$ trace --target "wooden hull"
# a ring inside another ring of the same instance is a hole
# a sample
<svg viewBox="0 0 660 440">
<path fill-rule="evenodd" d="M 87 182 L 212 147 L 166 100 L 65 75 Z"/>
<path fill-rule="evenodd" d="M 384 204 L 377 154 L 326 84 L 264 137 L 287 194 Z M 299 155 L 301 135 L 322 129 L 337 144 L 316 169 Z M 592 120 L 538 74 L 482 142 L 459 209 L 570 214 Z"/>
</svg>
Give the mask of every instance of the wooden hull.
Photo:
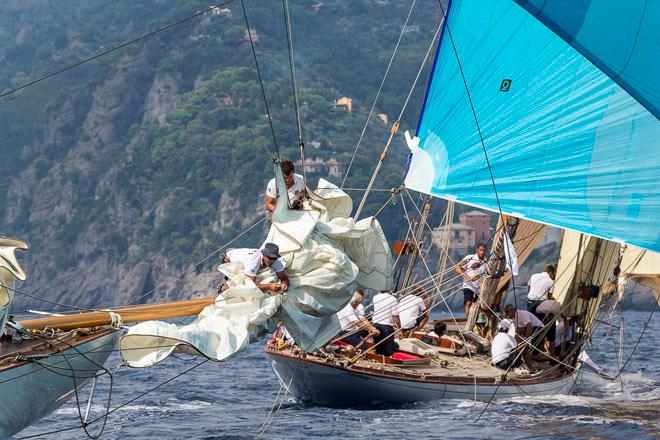
<svg viewBox="0 0 660 440">
<path fill-rule="evenodd" d="M 71 372 L 71 366 L 75 371 L 76 383 L 80 389 L 100 369 L 96 364 L 103 365 L 116 345 L 121 332 L 115 329 L 102 329 L 83 336 L 62 338 L 77 349 L 59 345 L 61 352 L 41 345 L 17 352 L 7 352 L 1 357 L 5 360 L 19 354 L 33 357 L 34 361 L 8 361 L 0 365 L 0 438 L 12 436 L 58 408 L 74 395 L 74 383 Z M 84 353 L 86 357 L 81 356 L 79 352 Z"/>
<path fill-rule="evenodd" d="M 288 388 L 290 394 L 303 402 L 328 406 L 367 405 L 377 403 L 399 404 L 440 399 L 466 399 L 482 401 L 489 401 L 494 395 L 497 399 L 531 395 L 544 395 L 567 394 L 571 392 L 578 373 L 568 374 L 550 379 L 531 381 L 527 383 L 504 383 L 499 386 L 494 383 L 469 383 L 470 378 L 450 378 L 431 381 L 401 377 L 376 371 L 360 371 L 298 357 L 294 357 L 267 349 L 266 353 L 269 357 L 271 365 L 281 384 Z"/>
</svg>

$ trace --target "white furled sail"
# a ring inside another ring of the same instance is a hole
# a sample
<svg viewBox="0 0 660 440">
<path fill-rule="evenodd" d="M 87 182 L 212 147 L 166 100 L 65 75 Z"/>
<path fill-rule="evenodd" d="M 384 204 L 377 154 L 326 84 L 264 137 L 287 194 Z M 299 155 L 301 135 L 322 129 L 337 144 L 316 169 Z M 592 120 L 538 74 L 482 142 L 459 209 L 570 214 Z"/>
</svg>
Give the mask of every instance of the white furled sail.
<svg viewBox="0 0 660 440">
<path fill-rule="evenodd" d="M 357 286 L 379 289 L 389 289 L 391 284 L 391 252 L 376 218 L 366 218 L 358 222 L 346 217 L 350 212 L 351 206 L 350 198 L 340 189 L 326 181 L 320 181 L 322 189 L 312 196 L 310 210 L 296 211 L 287 209 L 286 191 L 280 191 L 272 225 L 266 241 L 278 244 L 286 265 L 289 287 L 287 291 L 280 294 L 263 292 L 246 276 L 241 263 L 224 263 L 219 268 L 228 278 L 229 289 L 219 295 L 215 303 L 205 308 L 194 323 L 182 326 L 156 321 L 145 322 L 132 327 L 120 343 L 123 358 L 133 367 L 146 367 L 160 362 L 176 350 L 203 355 L 214 360 L 226 360 L 265 335 L 274 319 L 281 319 L 299 347 L 311 351 L 323 345 L 341 330 L 335 314 L 348 302 Z M 257 283 L 276 282 L 275 274 L 269 270 L 257 274 Z M 276 167 L 277 186 L 283 189 L 284 183 L 280 168 Z"/>
<path fill-rule="evenodd" d="M 460 203 L 530 220 L 660 252 L 660 135 L 658 79 L 660 75 L 660 7 L 642 0 L 618 1 L 543 1 L 451 0 L 415 139 L 410 143 L 412 151 L 406 187 Z"/>
<path fill-rule="evenodd" d="M 0 335 L 2 335 L 9 315 L 14 294 L 13 290 L 16 279 L 23 281 L 27 278 L 26 274 L 16 259 L 15 254 L 15 249 L 27 250 L 28 246 L 24 241 L 0 236 Z"/>
</svg>

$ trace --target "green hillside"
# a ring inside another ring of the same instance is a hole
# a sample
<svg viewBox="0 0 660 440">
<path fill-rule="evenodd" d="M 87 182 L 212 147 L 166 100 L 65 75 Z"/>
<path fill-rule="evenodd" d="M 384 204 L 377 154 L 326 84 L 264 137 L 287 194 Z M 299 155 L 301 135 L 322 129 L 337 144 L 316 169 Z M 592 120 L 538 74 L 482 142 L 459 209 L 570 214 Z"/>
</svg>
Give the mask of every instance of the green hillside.
<svg viewBox="0 0 660 440">
<path fill-rule="evenodd" d="M 31 277 L 26 286 L 56 297 L 87 304 L 124 302 L 147 291 L 219 247 L 263 215 L 263 191 L 273 172 L 271 157 L 278 145 L 282 158 L 299 159 L 283 14 L 281 1 L 245 1 L 273 123 L 276 143 L 272 137 L 239 2 L 227 3 L 218 14 L 208 13 L 0 99 L 0 204 L 1 234 L 25 238 L 33 247 L 23 258 Z M 296 68 L 307 157 L 349 162 L 410 6 L 406 1 L 290 1 Z M 9 1 L 0 6 L 0 89 L 3 93 L 48 73 L 209 8 L 209 4 L 198 1 L 79 2 Z M 389 116 L 388 126 L 373 116 L 346 184 L 347 188 L 364 188 L 423 59 L 440 17 L 437 2 L 418 2 L 374 113 Z M 401 185 L 408 151 L 399 135 L 375 186 L 381 189 Z M 187 296 L 212 283 L 209 261 L 195 270 L 196 276 L 168 286 L 158 296 Z M 402 121 L 401 131 L 414 130 L 427 79 L 426 68 Z M 380 218 L 389 237 L 395 239 L 404 225 L 400 208 L 390 208 Z M 266 232 L 263 225 L 234 245 L 258 245 Z M 389 196 L 380 191 L 372 196 L 364 214 L 374 213 Z M 352 99 L 352 113 L 333 105 L 333 101 L 344 96 Z M 313 186 L 319 176 L 341 184 L 341 178 L 322 171 L 308 176 Z"/>
</svg>

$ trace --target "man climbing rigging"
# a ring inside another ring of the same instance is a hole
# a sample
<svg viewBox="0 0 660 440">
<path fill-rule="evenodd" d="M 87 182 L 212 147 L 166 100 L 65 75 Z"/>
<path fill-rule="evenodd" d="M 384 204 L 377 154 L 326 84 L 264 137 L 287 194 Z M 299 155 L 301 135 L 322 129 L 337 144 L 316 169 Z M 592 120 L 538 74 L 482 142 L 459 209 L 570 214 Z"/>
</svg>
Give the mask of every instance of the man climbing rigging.
<svg viewBox="0 0 660 440">
<path fill-rule="evenodd" d="M 289 205 L 291 209 L 302 209 L 306 197 L 304 180 L 302 176 L 295 173 L 295 169 L 293 163 L 288 160 L 281 161 L 281 167 L 288 195 Z M 271 212 L 275 210 L 278 193 L 276 185 L 276 179 L 272 178 L 268 183 L 266 191 L 265 205 L 267 210 Z"/>
<path fill-rule="evenodd" d="M 472 303 L 478 300 L 478 296 L 480 292 L 479 279 L 486 272 L 487 264 L 486 254 L 487 246 L 484 242 L 477 245 L 477 253 L 468 255 L 460 262 L 456 266 L 456 270 L 465 279 L 462 288 L 464 299 L 464 303 L 466 310 L 467 317 Z"/>
</svg>

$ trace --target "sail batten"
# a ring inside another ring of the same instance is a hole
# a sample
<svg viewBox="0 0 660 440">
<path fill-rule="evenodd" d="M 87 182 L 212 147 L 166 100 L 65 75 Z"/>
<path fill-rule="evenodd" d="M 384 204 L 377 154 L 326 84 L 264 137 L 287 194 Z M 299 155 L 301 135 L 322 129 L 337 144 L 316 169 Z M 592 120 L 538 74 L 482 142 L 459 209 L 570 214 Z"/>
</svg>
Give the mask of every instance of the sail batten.
<svg viewBox="0 0 660 440">
<path fill-rule="evenodd" d="M 454 0 L 446 22 L 452 38 L 445 38 L 439 48 L 425 106 L 418 128 L 419 148 L 414 151 L 405 185 L 417 191 L 498 212 L 497 196 L 503 213 L 656 251 L 660 251 L 660 188 L 656 178 L 660 173 L 660 157 L 657 153 L 660 136 L 660 121 L 624 89 L 567 42 L 514 2 Z M 484 141 L 482 145 L 463 80 L 467 83 Z M 462 69 L 458 65 L 452 44 L 456 46 Z M 491 169 L 497 190 L 496 196 L 490 174 Z M 484 154 L 484 145 L 488 155 L 490 170 Z"/>
</svg>

